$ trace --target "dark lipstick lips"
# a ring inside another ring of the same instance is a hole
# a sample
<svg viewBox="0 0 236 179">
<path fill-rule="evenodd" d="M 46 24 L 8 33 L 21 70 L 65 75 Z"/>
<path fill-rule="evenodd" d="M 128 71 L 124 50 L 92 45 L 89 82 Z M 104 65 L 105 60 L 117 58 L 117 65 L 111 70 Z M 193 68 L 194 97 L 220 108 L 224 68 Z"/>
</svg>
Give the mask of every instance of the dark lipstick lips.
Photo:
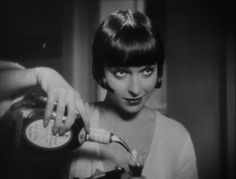
<svg viewBox="0 0 236 179">
<path fill-rule="evenodd" d="M 140 98 L 125 98 L 125 99 L 129 104 L 130 105 L 134 106 L 139 104 L 142 98 L 143 97 L 138 97 Z"/>
</svg>

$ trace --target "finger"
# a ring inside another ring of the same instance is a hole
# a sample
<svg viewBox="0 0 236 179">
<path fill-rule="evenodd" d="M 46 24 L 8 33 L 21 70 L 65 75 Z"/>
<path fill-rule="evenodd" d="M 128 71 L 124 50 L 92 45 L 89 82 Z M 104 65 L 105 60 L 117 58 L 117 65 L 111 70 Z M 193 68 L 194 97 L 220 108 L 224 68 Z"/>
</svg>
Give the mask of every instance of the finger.
<svg viewBox="0 0 236 179">
<path fill-rule="evenodd" d="M 88 132 L 90 128 L 89 116 L 88 118 L 89 111 L 89 107 L 88 104 L 83 102 L 79 95 L 77 95 L 76 98 L 76 109 L 81 117 L 84 123 L 85 127 L 85 128 Z"/>
<path fill-rule="evenodd" d="M 57 97 L 58 98 L 57 105 L 56 113 L 56 117 L 53 128 L 53 131 L 52 131 L 54 135 L 58 133 L 60 128 L 62 125 L 62 120 L 64 116 L 65 108 L 65 95 L 64 93 L 66 92 L 60 92 Z"/>
<path fill-rule="evenodd" d="M 51 118 L 51 117 L 53 110 L 56 97 L 55 93 L 54 93 L 50 90 L 47 95 L 47 102 L 45 111 L 43 123 L 44 127 L 47 127 Z"/>
<path fill-rule="evenodd" d="M 68 101 L 67 104 L 67 119 L 64 124 L 62 128 L 60 130 L 60 134 L 64 134 L 68 129 L 70 129 L 74 122 L 76 117 L 75 101 L 74 95 L 70 95 L 72 94 L 68 95 L 67 100 Z"/>
</svg>

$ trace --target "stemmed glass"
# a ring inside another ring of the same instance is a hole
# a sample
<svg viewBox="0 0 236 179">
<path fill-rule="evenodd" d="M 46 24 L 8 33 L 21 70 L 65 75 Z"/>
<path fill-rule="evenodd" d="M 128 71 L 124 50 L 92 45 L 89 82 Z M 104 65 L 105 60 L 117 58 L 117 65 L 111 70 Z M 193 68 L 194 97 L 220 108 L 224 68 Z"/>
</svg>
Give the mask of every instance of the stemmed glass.
<svg viewBox="0 0 236 179">
<path fill-rule="evenodd" d="M 145 151 L 141 150 L 133 149 L 135 150 L 132 150 L 129 156 L 128 164 L 129 168 L 130 171 L 132 176 L 137 177 L 143 176 L 142 175 L 142 173 L 145 162 L 147 157 L 147 153 Z"/>
</svg>

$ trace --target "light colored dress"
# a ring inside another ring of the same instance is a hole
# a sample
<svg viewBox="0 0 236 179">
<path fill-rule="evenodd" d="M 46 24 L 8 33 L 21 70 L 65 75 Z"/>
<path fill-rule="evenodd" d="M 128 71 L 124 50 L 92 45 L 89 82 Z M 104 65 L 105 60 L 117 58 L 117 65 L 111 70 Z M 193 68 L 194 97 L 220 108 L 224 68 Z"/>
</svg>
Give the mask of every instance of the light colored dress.
<svg viewBox="0 0 236 179">
<path fill-rule="evenodd" d="M 198 177 L 195 154 L 191 138 L 187 130 L 178 122 L 166 117 L 160 113 L 156 111 L 156 125 L 149 155 L 148 155 L 143 171 L 143 175 L 148 179 L 197 179 Z M 122 159 L 118 159 L 114 156 L 113 158 L 110 156 L 117 154 L 111 152 L 110 154 L 104 154 L 104 151 L 99 146 L 99 144 L 90 142 L 87 142 L 84 144 L 73 153 L 72 160 L 70 168 L 70 172 L 69 178 L 77 177 L 81 179 L 84 178 L 89 177 L 97 171 L 95 170 L 104 170 L 104 162 L 105 162 L 111 159 L 117 165 L 125 168 L 124 163 L 121 163 Z M 91 127 L 97 127 L 99 123 L 99 112 L 97 111 L 93 117 L 91 121 Z M 126 156 L 124 149 L 124 156 Z M 108 144 L 111 145 L 116 145 L 114 144 Z"/>
<path fill-rule="evenodd" d="M 178 122 L 164 116 L 157 112 L 157 118 L 156 127 L 153 139 L 151 146 L 151 150 L 147 159 L 146 163 L 144 167 L 143 175 L 147 177 L 147 179 L 197 179 L 198 175 L 196 162 L 196 158 L 192 141 L 189 134 L 185 128 Z"/>
</svg>

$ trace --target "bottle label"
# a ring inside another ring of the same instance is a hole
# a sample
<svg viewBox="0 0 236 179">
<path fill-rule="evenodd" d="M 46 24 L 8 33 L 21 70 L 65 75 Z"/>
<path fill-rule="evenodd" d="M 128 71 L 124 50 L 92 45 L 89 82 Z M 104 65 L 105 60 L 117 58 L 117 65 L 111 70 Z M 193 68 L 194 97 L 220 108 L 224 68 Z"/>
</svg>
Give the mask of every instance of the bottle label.
<svg viewBox="0 0 236 179">
<path fill-rule="evenodd" d="M 24 131 L 24 136 L 27 142 L 35 147 L 38 147 L 42 149 L 49 150 L 54 150 L 64 146 L 68 143 L 69 143 L 72 138 L 72 132 L 70 131 L 66 132 L 63 136 L 55 135 L 52 134 L 52 128 L 54 124 L 54 120 L 52 118 L 50 121 L 47 127 L 45 128 L 43 125 L 43 120 L 41 119 L 39 119 L 32 122 L 28 125 L 26 127 Z"/>
</svg>

